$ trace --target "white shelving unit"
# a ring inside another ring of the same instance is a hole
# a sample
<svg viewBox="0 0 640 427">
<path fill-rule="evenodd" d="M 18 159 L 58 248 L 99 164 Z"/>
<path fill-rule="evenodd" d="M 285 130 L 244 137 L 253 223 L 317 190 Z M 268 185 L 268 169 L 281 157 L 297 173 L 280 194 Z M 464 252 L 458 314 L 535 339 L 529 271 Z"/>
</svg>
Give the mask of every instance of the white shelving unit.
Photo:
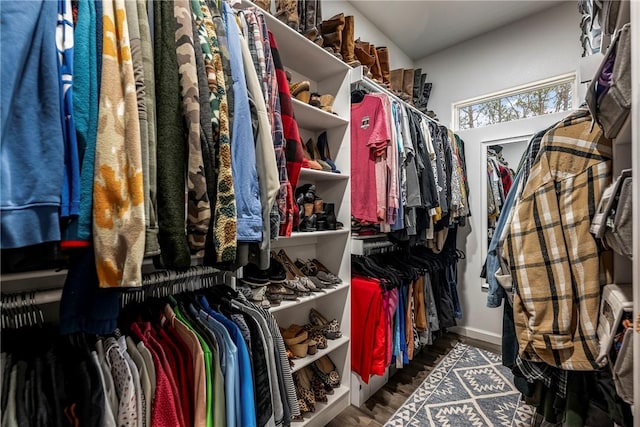
<svg viewBox="0 0 640 427">
<path fill-rule="evenodd" d="M 632 79 L 632 110 L 630 116 L 630 134 L 627 155 L 630 155 L 634 175 L 633 180 L 633 249 L 634 259 L 632 265 L 631 277 L 633 285 L 634 311 L 635 326 L 634 331 L 634 389 L 634 422 L 636 426 L 640 424 L 640 418 L 635 409 L 640 401 L 640 353 L 640 265 L 638 261 L 640 254 L 640 181 L 638 177 L 638 171 L 640 171 L 640 149 L 638 145 L 640 141 L 640 50 L 637 43 L 640 38 L 640 3 L 632 1 L 630 5 L 631 9 L 631 39 L 634 47 L 631 51 Z"/>
<path fill-rule="evenodd" d="M 320 134 L 326 130 L 331 157 L 341 173 L 302 169 L 298 185 L 309 183 L 316 185 L 316 195 L 328 203 L 334 203 L 337 221 L 343 224 L 343 229 L 312 232 L 295 232 L 289 237 L 272 240 L 272 249 L 284 249 L 291 259 L 317 259 L 344 281 L 334 288 L 292 301 L 285 301 L 271 310 L 280 326 L 285 328 L 294 323 L 301 324 L 309 323 L 309 310 L 314 307 L 327 319 L 337 319 L 341 326 L 342 338 L 328 341 L 328 348 L 318 351 L 315 355 L 294 360 L 294 372 L 325 355 L 329 355 L 341 377 L 341 385 L 329 395 L 327 403 L 316 403 L 316 411 L 302 421 L 291 423 L 295 426 L 324 426 L 349 406 L 350 376 L 351 369 L 350 356 L 350 224 L 351 220 L 350 207 L 350 67 L 326 51 L 269 14 L 265 14 L 268 28 L 275 37 L 283 65 L 291 74 L 293 82 L 309 80 L 311 92 L 334 95 L 333 114 L 294 99 L 293 106 L 303 145 L 311 138 L 315 143 Z M 243 0 L 238 7 L 247 7 L 252 5 L 249 1 Z"/>
</svg>

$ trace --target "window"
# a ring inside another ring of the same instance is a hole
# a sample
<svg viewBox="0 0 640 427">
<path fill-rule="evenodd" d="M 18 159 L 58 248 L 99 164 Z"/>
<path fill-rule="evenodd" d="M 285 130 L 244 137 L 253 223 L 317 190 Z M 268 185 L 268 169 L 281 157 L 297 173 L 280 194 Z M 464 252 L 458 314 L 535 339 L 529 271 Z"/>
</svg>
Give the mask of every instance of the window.
<svg viewBox="0 0 640 427">
<path fill-rule="evenodd" d="M 457 124 L 456 128 L 460 130 L 475 128 L 548 114 L 570 110 L 574 107 L 573 103 L 575 95 L 575 75 L 570 75 L 544 81 L 471 100 L 458 103 L 454 105 L 454 114 Z"/>
</svg>

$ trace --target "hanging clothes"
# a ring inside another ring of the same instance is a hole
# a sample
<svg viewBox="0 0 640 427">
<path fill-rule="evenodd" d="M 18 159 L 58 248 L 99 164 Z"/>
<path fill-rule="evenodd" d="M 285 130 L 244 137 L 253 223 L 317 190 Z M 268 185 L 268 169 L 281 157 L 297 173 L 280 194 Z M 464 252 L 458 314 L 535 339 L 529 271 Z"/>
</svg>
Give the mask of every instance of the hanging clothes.
<svg viewBox="0 0 640 427">
<path fill-rule="evenodd" d="M 2 139 L 1 238 L 1 249 L 13 248 L 60 240 L 60 224 L 58 212 L 62 204 L 60 190 L 63 184 L 64 145 L 59 74 L 55 39 L 57 3 L 43 0 L 21 4 L 14 2 L 4 4 L 1 18 L 3 54 L 7 60 L 2 69 L 2 80 L 5 88 L 2 92 Z M 26 171 L 31 171 L 28 180 L 20 178 Z M 38 121 L 32 120 L 34 112 L 38 112 Z M 41 88 L 34 94 L 35 87 Z"/>
<path fill-rule="evenodd" d="M 591 129 L 588 110 L 581 109 L 569 115 L 543 137 L 539 153 L 515 209 L 505 248 L 514 282 L 514 314 L 521 355 L 529 360 L 542 360 L 553 366 L 571 370 L 593 370 L 600 366 L 595 360 L 598 346 L 595 331 L 600 299 L 599 261 L 597 245 L 589 230 L 593 213 L 601 193 L 611 180 L 611 142 L 602 136 L 601 128 Z M 548 305 L 549 297 L 558 302 L 555 310 L 551 311 L 536 307 L 541 304 Z M 555 277 L 567 277 L 561 282 L 572 285 L 560 286 L 549 275 L 550 270 Z M 551 264 L 541 258 L 550 253 L 558 253 Z M 537 325 L 535 331 L 529 331 L 521 325 Z M 516 255 L 523 252 L 528 254 L 526 260 Z M 569 144 L 573 151 L 562 149 Z M 578 307 L 572 304 L 577 300 L 581 301 Z M 576 330 L 575 321 L 581 325 Z"/>
</svg>

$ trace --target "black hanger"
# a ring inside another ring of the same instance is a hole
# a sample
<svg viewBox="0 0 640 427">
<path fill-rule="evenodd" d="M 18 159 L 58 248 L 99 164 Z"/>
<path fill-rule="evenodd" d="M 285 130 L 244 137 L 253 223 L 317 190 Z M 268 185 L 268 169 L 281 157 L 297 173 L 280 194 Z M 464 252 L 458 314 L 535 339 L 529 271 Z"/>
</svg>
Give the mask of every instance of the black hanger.
<svg viewBox="0 0 640 427">
<path fill-rule="evenodd" d="M 367 93 L 365 90 L 359 88 L 354 90 L 351 93 L 351 103 L 353 104 L 362 102 L 364 98 Z"/>
</svg>

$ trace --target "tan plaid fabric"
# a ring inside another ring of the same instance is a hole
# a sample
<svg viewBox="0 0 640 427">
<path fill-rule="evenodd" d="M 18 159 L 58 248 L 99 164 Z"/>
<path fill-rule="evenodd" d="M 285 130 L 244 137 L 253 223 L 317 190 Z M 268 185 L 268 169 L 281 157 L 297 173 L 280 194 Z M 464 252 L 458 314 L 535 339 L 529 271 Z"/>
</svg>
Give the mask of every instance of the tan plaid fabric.
<svg viewBox="0 0 640 427">
<path fill-rule="evenodd" d="M 514 212 L 504 250 L 505 257 L 509 262 L 514 285 L 514 317 L 521 358 L 528 360 L 542 361 L 559 368 L 571 370 L 593 370 L 599 367 L 595 360 L 599 351 L 596 332 L 601 291 L 599 276 L 599 254 L 596 242 L 588 230 L 602 192 L 611 181 L 611 141 L 605 138 L 597 125 L 591 131 L 591 117 L 587 109 L 570 114 L 544 135 L 539 153 Z"/>
</svg>

